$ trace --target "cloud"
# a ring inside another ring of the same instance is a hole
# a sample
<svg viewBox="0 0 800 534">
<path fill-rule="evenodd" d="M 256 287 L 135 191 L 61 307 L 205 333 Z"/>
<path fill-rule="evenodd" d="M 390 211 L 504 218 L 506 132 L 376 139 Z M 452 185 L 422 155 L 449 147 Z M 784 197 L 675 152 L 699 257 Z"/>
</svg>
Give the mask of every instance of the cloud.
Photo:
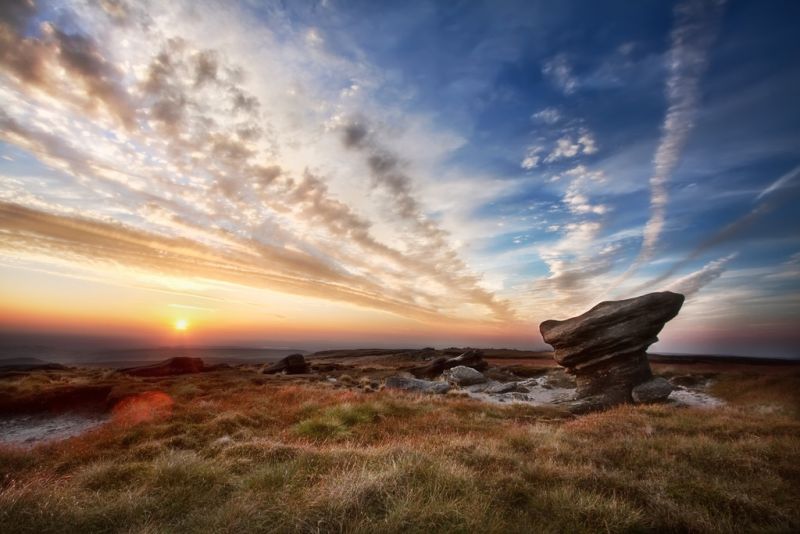
<svg viewBox="0 0 800 534">
<path fill-rule="evenodd" d="M 577 139 L 569 135 L 565 135 L 557 140 L 554 149 L 548 154 L 544 160 L 547 163 L 552 163 L 562 159 L 567 159 L 575 157 L 581 154 L 590 155 L 597 152 L 596 142 L 593 135 L 587 129 L 582 129 Z"/>
<path fill-rule="evenodd" d="M 652 258 L 665 223 L 668 198 L 667 184 L 679 161 L 693 124 L 694 115 L 700 99 L 700 80 L 707 67 L 708 53 L 716 33 L 716 25 L 723 3 L 718 0 L 686 0 L 677 5 L 674 11 L 675 21 L 671 36 L 671 46 L 667 61 L 669 71 L 666 86 L 668 108 L 662 127 L 662 134 L 653 161 L 654 171 L 650 178 L 651 195 L 650 204 L 650 216 L 643 231 L 643 238 L 639 254 L 631 266 L 617 283 L 623 281 Z"/>
<path fill-rule="evenodd" d="M 32 154 L 59 173 L 57 190 L 45 182 L 14 183 L 2 195 L 8 216 L 2 220 L 11 233 L 0 245 L 7 254 L 26 257 L 33 253 L 81 264 L 121 264 L 144 270 L 221 279 L 246 287 L 260 287 L 371 307 L 424 321 L 472 318 L 492 322 L 514 318 L 512 306 L 483 287 L 482 280 L 459 255 L 450 236 L 425 210 L 410 170 L 420 163 L 418 153 L 387 145 L 372 125 L 371 112 L 387 111 L 367 102 L 362 90 L 347 96 L 347 103 L 364 108 L 364 121 L 330 133 L 323 126 L 331 116 L 342 114 L 339 90 L 326 94 L 326 85 L 310 78 L 309 73 L 343 70 L 343 78 L 371 86 L 361 64 L 349 65 L 327 54 L 321 41 L 309 57 L 305 44 L 273 42 L 268 29 L 254 37 L 242 29 L 230 11 L 196 10 L 189 25 L 182 16 L 189 4 L 159 11 L 151 18 L 121 2 L 107 2 L 64 14 L 77 17 L 86 34 L 71 34 L 49 22 L 42 34 L 24 38 L 16 27 L 3 22 L 3 35 L 17 46 L 12 55 L 0 55 L 0 67 L 12 75 L 0 87 L 6 106 L 0 115 L 1 139 Z M 348 199 L 335 180 L 347 179 L 351 192 L 368 187 L 382 202 L 363 203 L 364 194 Z M 215 42 L 203 26 L 234 28 L 236 34 Z M 27 49 L 36 61 L 26 78 L 19 59 Z M 254 42 L 259 62 L 242 64 L 231 57 L 244 57 Z M 109 16 L 115 21 L 113 41 L 101 39 Z M 252 39 L 237 49 L 225 48 L 230 41 Z M 418 138 L 430 140 L 430 132 L 422 129 Z M 269 84 L 256 78 L 268 70 Z M 22 20 L 13 13 L 2 20 Z M 301 68 L 284 62 L 301 61 Z"/>
<path fill-rule="evenodd" d="M 558 54 L 544 63 L 542 67 L 542 74 L 567 95 L 573 94 L 579 88 L 579 80 L 573 75 L 572 67 L 564 54 Z"/>
<path fill-rule="evenodd" d="M 409 223 L 422 239 L 416 242 L 412 256 L 434 261 L 436 265 L 434 273 L 439 281 L 444 281 L 453 274 L 459 282 L 458 287 L 467 297 L 491 310 L 498 318 L 506 320 L 512 319 L 514 315 L 509 303 L 499 299 L 479 285 L 479 278 L 466 271 L 466 265 L 449 243 L 449 235 L 423 213 L 421 204 L 414 196 L 412 179 L 403 168 L 403 163 L 395 153 L 384 147 L 378 137 L 362 119 L 353 119 L 345 122 L 341 129 L 342 143 L 346 148 L 356 150 L 363 154 L 372 177 L 372 187 L 389 194 L 389 207 L 403 220 Z"/>
<path fill-rule="evenodd" d="M 532 120 L 543 123 L 549 125 L 553 125 L 559 122 L 562 118 L 561 114 L 557 108 L 551 107 L 547 107 L 533 114 L 531 117 Z"/>
<path fill-rule="evenodd" d="M 544 150 L 540 145 L 533 145 L 528 147 L 525 153 L 525 155 L 520 165 L 524 170 L 531 170 L 538 166 L 540 162 L 541 158 L 538 154 Z"/>
<path fill-rule="evenodd" d="M 122 225 L 74 217 L 53 215 L 8 203 L 0 203 L 0 246 L 7 251 L 24 251 L 29 254 L 35 253 L 96 266 L 118 264 L 162 275 L 222 281 L 249 287 L 263 287 L 296 294 L 346 302 L 385 310 L 419 319 L 442 318 L 435 308 L 427 308 L 416 304 L 413 295 L 394 292 L 366 278 L 347 274 L 308 254 L 277 247 L 240 240 L 246 247 L 244 252 L 220 251 L 187 239 L 166 237 L 144 232 Z"/>
<path fill-rule="evenodd" d="M 19 83 L 33 86 L 93 114 L 101 107 L 128 128 L 133 128 L 135 117 L 134 106 L 129 95 L 117 81 L 120 76 L 119 71 L 101 52 L 96 42 L 90 37 L 74 33 L 67 33 L 51 22 L 42 23 L 39 36 L 25 36 L 24 29 L 36 12 L 32 2 L 13 0 L 0 14 L 0 69 Z"/>
<path fill-rule="evenodd" d="M 788 201 L 788 197 L 779 198 L 773 197 L 759 203 L 746 213 L 705 238 L 699 243 L 683 258 L 672 265 L 667 271 L 655 278 L 635 288 L 634 292 L 659 284 L 668 279 L 681 269 L 706 252 L 722 244 L 734 239 L 751 226 L 764 215 L 770 212 L 779 204 Z M 757 201 L 773 193 L 786 185 L 800 173 L 800 167 L 796 167 L 783 175 L 759 193 L 753 200 Z"/>
<path fill-rule="evenodd" d="M 767 187 L 761 191 L 754 201 L 759 201 L 764 197 L 784 187 L 795 179 L 800 173 L 800 166 L 797 166 L 777 179 Z"/>
<path fill-rule="evenodd" d="M 710 262 L 697 271 L 689 274 L 677 280 L 668 286 L 668 290 L 682 294 L 689 298 L 698 293 L 701 289 L 721 276 L 727 268 L 727 264 L 738 255 L 734 253 L 717 260 Z"/>
</svg>

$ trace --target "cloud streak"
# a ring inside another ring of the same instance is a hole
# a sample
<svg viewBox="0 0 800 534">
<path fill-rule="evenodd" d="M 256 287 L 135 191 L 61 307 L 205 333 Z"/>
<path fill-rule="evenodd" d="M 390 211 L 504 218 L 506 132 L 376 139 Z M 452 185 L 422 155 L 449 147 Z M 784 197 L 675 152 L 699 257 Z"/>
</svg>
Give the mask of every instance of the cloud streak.
<svg viewBox="0 0 800 534">
<path fill-rule="evenodd" d="M 662 125 L 662 134 L 653 161 L 653 173 L 649 180 L 651 192 L 649 218 L 644 228 L 640 251 L 633 263 L 616 284 L 623 282 L 641 266 L 652 259 L 666 220 L 666 210 L 669 198 L 668 183 L 680 160 L 682 152 L 691 131 L 695 114 L 700 98 L 700 80 L 707 67 L 709 50 L 714 40 L 718 21 L 724 1 L 720 0 L 686 0 L 676 6 L 674 27 L 671 33 L 671 47 L 668 54 L 668 76 L 666 84 L 666 92 L 668 107 L 665 119 Z"/>
</svg>

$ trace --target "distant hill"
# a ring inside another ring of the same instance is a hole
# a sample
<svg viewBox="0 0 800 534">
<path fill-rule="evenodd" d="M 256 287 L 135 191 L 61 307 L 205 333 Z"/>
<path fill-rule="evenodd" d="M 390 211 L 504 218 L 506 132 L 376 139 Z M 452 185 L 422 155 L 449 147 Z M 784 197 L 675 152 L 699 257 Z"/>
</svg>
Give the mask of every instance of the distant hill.
<svg viewBox="0 0 800 534">
<path fill-rule="evenodd" d="M 42 365 L 51 362 L 77 366 L 118 368 L 144 365 L 180 356 L 202 358 L 207 364 L 224 363 L 265 363 L 272 362 L 293 353 L 307 354 L 307 351 L 288 348 L 208 347 L 168 347 L 121 349 L 60 350 L 56 348 L 41 346 L 9 346 L 0 348 L 0 366 Z"/>
</svg>

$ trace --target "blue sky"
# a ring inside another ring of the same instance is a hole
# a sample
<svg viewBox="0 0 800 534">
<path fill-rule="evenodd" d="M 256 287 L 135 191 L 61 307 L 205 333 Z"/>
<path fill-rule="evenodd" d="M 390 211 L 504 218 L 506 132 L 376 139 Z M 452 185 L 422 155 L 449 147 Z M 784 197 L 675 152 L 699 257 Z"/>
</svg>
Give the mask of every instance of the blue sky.
<svg viewBox="0 0 800 534">
<path fill-rule="evenodd" d="M 601 300 L 668 288 L 686 293 L 688 302 L 657 348 L 663 350 L 796 355 L 800 303 L 800 109 L 800 42 L 795 36 L 800 6 L 792 1 L 491 2 L 170 2 L 53 2 L 34 7 L 14 2 L 0 12 L 15 52 L 2 58 L 0 97 L 4 102 L 0 171 L 7 222 L 26 209 L 50 216 L 47 224 L 5 224 L 6 280 L 32 283 L 31 272 L 76 276 L 119 291 L 181 289 L 184 306 L 209 297 L 232 307 L 246 293 L 264 307 L 280 299 L 289 320 L 309 325 L 336 314 L 353 344 L 379 337 L 420 343 L 457 340 L 459 332 L 483 332 L 474 343 L 539 346 L 538 321 L 578 314 Z M 96 241 L 123 228 L 146 240 L 165 239 L 213 262 L 187 273 L 183 256 L 166 258 Z M 77 217 L 104 225 L 87 235 L 56 236 L 53 228 Z M 302 314 L 311 307 L 329 310 L 312 319 Z M 18 298 L 5 286 L 7 302 Z"/>
</svg>

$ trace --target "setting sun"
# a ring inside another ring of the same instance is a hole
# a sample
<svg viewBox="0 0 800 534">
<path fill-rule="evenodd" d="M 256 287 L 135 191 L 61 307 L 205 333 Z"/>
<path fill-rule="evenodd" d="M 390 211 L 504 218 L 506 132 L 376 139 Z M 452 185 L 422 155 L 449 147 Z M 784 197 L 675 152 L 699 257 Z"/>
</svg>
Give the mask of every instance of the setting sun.
<svg viewBox="0 0 800 534">
<path fill-rule="evenodd" d="M 177 319 L 174 325 L 175 329 L 179 331 L 183 331 L 187 330 L 189 324 L 187 320 L 183 319 Z"/>
</svg>

